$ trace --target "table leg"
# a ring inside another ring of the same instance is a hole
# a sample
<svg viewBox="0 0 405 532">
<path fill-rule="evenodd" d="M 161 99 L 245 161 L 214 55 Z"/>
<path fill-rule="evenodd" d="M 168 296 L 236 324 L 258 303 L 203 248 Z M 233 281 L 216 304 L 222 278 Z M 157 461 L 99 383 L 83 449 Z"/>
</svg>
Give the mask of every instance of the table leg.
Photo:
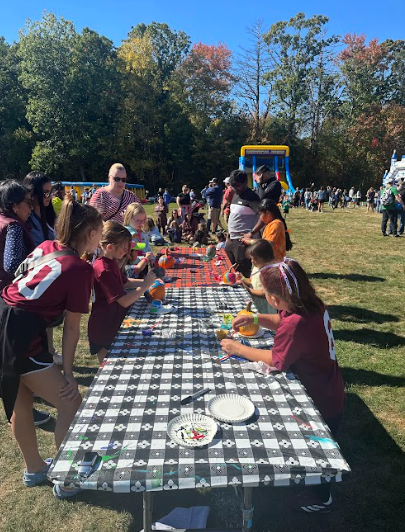
<svg viewBox="0 0 405 532">
<path fill-rule="evenodd" d="M 153 512 L 153 492 L 147 492 L 146 490 L 143 494 L 143 520 L 144 532 L 152 532 Z"/>
<path fill-rule="evenodd" d="M 249 487 L 244 487 L 243 494 L 243 523 L 242 528 L 243 532 L 247 532 L 251 531 L 253 524 L 253 513 L 254 509 L 252 505 L 252 498 L 253 488 Z"/>
</svg>

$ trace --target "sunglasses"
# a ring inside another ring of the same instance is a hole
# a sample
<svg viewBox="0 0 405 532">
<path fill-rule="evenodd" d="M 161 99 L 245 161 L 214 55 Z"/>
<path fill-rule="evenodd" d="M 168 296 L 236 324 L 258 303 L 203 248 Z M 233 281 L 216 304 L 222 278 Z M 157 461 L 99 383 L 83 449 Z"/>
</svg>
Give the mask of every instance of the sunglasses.
<svg viewBox="0 0 405 532">
<path fill-rule="evenodd" d="M 49 191 L 47 192 L 43 192 L 43 197 L 45 198 L 49 198 L 51 196 L 52 192 L 53 191 Z"/>
<path fill-rule="evenodd" d="M 127 178 L 113 177 L 114 182 L 121 182 L 121 180 L 124 184 L 127 180 Z"/>
</svg>

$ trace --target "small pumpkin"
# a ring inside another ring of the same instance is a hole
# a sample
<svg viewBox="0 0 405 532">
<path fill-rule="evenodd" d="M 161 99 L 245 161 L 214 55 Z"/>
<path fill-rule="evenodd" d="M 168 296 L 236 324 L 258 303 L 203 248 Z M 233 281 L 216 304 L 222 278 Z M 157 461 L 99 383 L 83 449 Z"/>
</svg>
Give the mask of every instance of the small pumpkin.
<svg viewBox="0 0 405 532">
<path fill-rule="evenodd" d="M 175 263 L 175 259 L 170 255 L 168 254 L 168 250 L 166 250 L 166 253 L 162 256 L 160 258 L 158 264 L 163 268 L 167 269 L 173 267 Z"/>
<path fill-rule="evenodd" d="M 206 249 L 206 256 L 210 258 L 214 258 L 216 254 L 216 247 L 212 245 L 209 245 Z"/>
<path fill-rule="evenodd" d="M 235 271 L 234 273 L 232 266 L 228 271 L 224 273 L 223 278 L 223 283 L 232 285 L 235 284 L 237 279 L 236 276 Z"/>
<path fill-rule="evenodd" d="M 256 324 L 252 323 L 247 325 L 239 327 L 239 331 L 242 335 L 247 336 L 253 336 L 258 332 L 260 327 L 259 324 Z M 253 312 L 252 314 L 251 309 L 252 302 L 248 302 L 246 309 L 243 310 L 238 313 L 238 316 L 253 316 Z"/>
<path fill-rule="evenodd" d="M 153 300 L 163 300 L 165 297 L 165 286 L 164 282 L 159 279 L 156 279 L 154 283 L 152 285 L 149 290 L 150 296 L 151 296 Z"/>
</svg>

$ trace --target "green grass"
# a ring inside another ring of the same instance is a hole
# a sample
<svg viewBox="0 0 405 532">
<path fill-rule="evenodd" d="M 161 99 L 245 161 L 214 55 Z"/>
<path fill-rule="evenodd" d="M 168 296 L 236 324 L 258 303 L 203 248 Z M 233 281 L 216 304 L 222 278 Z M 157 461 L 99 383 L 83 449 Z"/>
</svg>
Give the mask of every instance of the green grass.
<svg viewBox="0 0 405 532">
<path fill-rule="evenodd" d="M 284 489 L 259 488 L 254 493 L 255 527 L 257 531 L 346 532 L 402 531 L 404 526 L 405 438 L 405 372 L 404 265 L 405 239 L 382 238 L 379 227 L 380 217 L 376 214 L 366 214 L 363 208 L 355 211 L 315 213 L 293 210 L 288 217 L 294 248 L 290 255 L 299 260 L 311 277 L 319 293 L 328 306 L 333 322 L 339 360 L 347 385 L 347 407 L 339 440 L 343 453 L 354 471 L 351 478 L 335 487 L 333 492 L 338 507 L 332 514 L 320 516 L 295 516 L 283 507 Z M 86 492 L 74 502 L 58 502 L 53 497 L 49 486 L 27 489 L 21 483 L 23 461 L 1 412 L 0 429 L 2 448 L 0 455 L 0 530 L 9 532 L 22 531 L 44 532 L 65 531 L 131 532 L 141 530 L 141 496 Z M 209 504 L 211 508 L 210 526 L 240 525 L 238 506 L 233 490 L 215 490 L 202 492 L 190 491 L 158 493 L 155 499 L 156 517 L 162 516 L 175 506 L 190 506 L 194 504 Z M 77 378 L 84 394 L 96 370 L 95 360 L 88 354 L 85 323 L 83 319 L 82 337 L 77 350 Z M 39 445 L 44 457 L 54 455 L 52 426 L 38 431 Z M 56 345 L 60 340 L 60 330 L 56 335 Z"/>
</svg>

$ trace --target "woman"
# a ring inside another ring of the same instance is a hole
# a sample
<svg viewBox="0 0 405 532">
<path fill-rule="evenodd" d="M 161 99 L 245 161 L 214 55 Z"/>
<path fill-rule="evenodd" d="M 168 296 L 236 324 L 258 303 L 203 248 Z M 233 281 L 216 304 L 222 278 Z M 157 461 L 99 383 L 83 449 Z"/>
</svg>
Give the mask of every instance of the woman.
<svg viewBox="0 0 405 532">
<path fill-rule="evenodd" d="M 108 178 L 110 184 L 95 191 L 90 200 L 89 204 L 95 207 L 101 214 L 104 221 L 113 220 L 123 224 L 124 214 L 127 207 L 133 203 L 140 203 L 137 196 L 125 188 L 127 177 L 126 171 L 123 165 L 119 163 L 115 163 L 110 167 Z"/>
<path fill-rule="evenodd" d="M 13 282 L 14 278 L 14 274 L 20 264 L 34 248 L 33 241 L 27 228 L 26 223 L 31 214 L 32 208 L 32 199 L 27 189 L 15 180 L 7 180 L 1 184 L 0 189 L 0 291 L 6 286 Z"/>
<path fill-rule="evenodd" d="M 93 283 L 93 267 L 80 258 L 85 252 L 94 252 L 100 241 L 102 230 L 102 217 L 95 208 L 69 200 L 64 203 L 56 225 L 58 240 L 44 242 L 31 253 L 24 263 L 26 270 L 10 285 L 4 289 L 0 298 L 0 343 L 2 347 L 0 359 L 0 379 L 3 403 L 15 437 L 23 455 L 26 465 L 22 481 L 26 486 L 32 487 L 44 482 L 52 460 L 43 460 L 39 453 L 32 415 L 33 395 L 35 393 L 56 407 L 58 414 L 55 429 L 55 444 L 59 447 L 81 402 L 78 386 L 72 371 L 75 352 L 80 333 L 81 313 L 88 313 L 90 295 Z M 47 347 L 46 329 L 61 316 L 66 311 L 63 335 L 63 373 L 55 366 Z M 61 498 L 75 494 L 77 490 L 67 492 L 55 486 L 54 494 Z M 34 276 L 37 280 L 35 285 L 29 284 Z"/>
<path fill-rule="evenodd" d="M 181 220 L 178 213 L 178 210 L 173 210 L 172 213 L 167 222 L 166 231 L 171 227 L 172 222 L 176 222 L 180 225 L 181 224 Z"/>
<path fill-rule="evenodd" d="M 185 215 L 189 213 L 190 212 L 191 204 L 191 200 L 189 192 L 189 189 L 187 185 L 183 185 L 182 189 L 182 193 L 178 195 L 176 200 L 178 207 L 179 216 L 181 217 L 181 222 L 185 220 Z"/>
<path fill-rule="evenodd" d="M 367 206 L 367 210 L 366 212 L 368 213 L 371 207 L 371 210 L 374 214 L 374 204 L 375 192 L 373 188 L 371 187 L 370 187 L 366 194 Z"/>
<path fill-rule="evenodd" d="M 28 225 L 30 229 L 30 234 L 35 246 L 39 245 L 46 240 L 55 240 L 55 233 L 53 228 L 55 223 L 56 215 L 52 202 L 52 186 L 51 179 L 47 176 L 39 172 L 30 172 L 24 179 L 23 184 L 30 192 L 33 202 L 33 209 L 28 221 Z"/>
</svg>

